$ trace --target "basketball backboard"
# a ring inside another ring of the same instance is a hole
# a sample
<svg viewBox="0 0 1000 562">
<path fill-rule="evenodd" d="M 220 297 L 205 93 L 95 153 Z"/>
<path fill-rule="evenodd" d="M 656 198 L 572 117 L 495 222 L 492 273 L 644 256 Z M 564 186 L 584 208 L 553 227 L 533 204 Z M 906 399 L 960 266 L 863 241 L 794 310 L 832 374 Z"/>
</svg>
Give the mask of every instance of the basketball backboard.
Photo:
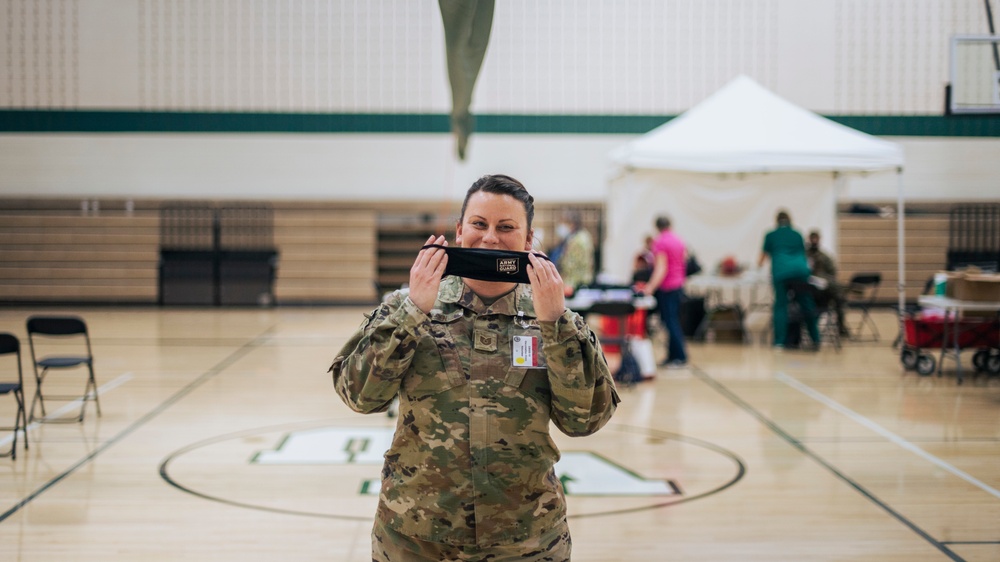
<svg viewBox="0 0 1000 562">
<path fill-rule="evenodd" d="M 991 113 L 1000 114 L 1000 35 L 957 35 L 952 37 L 950 53 L 950 90 L 947 103 L 947 112 L 954 114 L 978 114 Z"/>
</svg>

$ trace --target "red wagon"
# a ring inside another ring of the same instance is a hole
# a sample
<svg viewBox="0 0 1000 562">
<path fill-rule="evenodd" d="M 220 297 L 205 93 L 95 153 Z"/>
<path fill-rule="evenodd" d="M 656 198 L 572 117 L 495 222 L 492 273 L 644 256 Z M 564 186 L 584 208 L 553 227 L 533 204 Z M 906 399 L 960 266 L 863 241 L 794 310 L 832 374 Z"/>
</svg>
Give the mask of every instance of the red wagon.
<svg viewBox="0 0 1000 562">
<path fill-rule="evenodd" d="M 986 371 L 992 374 L 1000 374 L 1000 325 L 995 318 L 964 317 L 957 320 L 950 318 L 946 320 L 944 316 L 939 314 L 930 315 L 919 312 L 904 317 L 905 340 L 902 346 L 901 361 L 905 368 L 926 376 L 934 372 L 937 365 L 936 358 L 927 350 L 936 349 L 954 350 L 975 349 L 973 364 L 977 371 Z"/>
</svg>

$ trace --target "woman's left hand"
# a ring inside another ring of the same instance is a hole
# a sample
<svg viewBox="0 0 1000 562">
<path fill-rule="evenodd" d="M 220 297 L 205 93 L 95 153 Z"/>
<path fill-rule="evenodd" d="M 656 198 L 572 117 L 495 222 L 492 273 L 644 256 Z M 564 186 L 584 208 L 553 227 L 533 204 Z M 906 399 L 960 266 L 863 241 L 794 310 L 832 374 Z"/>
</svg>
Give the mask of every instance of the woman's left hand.
<svg viewBox="0 0 1000 562">
<path fill-rule="evenodd" d="M 562 315 L 565 309 L 565 302 L 563 281 L 554 263 L 546 259 L 537 256 L 529 252 L 529 260 L 530 264 L 527 271 L 532 289 L 532 297 L 537 320 L 554 322 Z"/>
</svg>

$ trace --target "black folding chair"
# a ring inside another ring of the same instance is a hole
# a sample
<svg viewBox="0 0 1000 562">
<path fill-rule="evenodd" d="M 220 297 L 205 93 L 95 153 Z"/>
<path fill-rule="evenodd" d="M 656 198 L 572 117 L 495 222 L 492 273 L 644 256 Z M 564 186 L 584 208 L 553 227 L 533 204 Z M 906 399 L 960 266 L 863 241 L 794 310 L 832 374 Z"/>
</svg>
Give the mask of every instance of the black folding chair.
<svg viewBox="0 0 1000 562">
<path fill-rule="evenodd" d="M 27 419 L 24 394 L 23 375 L 21 366 L 20 343 L 17 337 L 9 333 L 0 333 L 0 356 L 13 356 L 16 362 L 17 379 L 13 382 L 0 382 L 0 395 L 13 395 L 17 403 L 17 409 L 15 417 L 15 425 L 11 428 L 5 427 L 0 429 L 6 430 L 13 429 L 12 442 L 10 450 L 4 453 L 0 453 L 0 457 L 10 456 L 12 460 L 16 459 L 18 432 L 24 431 L 24 449 L 28 450 Z"/>
<path fill-rule="evenodd" d="M 87 401 L 95 401 L 97 416 L 101 414 L 93 363 L 90 339 L 85 322 L 81 318 L 74 316 L 31 316 L 27 321 L 27 327 L 36 383 L 36 389 L 30 412 L 30 419 L 35 420 L 36 403 L 41 409 L 41 422 L 83 422 Z M 83 395 L 44 395 L 43 384 L 51 370 L 86 368 L 88 375 Z M 48 419 L 44 403 L 46 400 L 81 401 L 80 413 L 75 420 L 62 418 Z M 67 347 L 58 344 L 69 345 L 69 353 Z"/>
<path fill-rule="evenodd" d="M 862 341 L 866 325 L 871 333 L 871 341 L 879 341 L 880 337 L 876 324 L 870 315 L 870 310 L 874 303 L 882 278 L 881 273 L 873 272 L 861 272 L 852 276 L 846 291 L 846 308 L 860 311 L 861 317 L 856 327 L 851 332 L 850 338 L 855 341 Z"/>
</svg>

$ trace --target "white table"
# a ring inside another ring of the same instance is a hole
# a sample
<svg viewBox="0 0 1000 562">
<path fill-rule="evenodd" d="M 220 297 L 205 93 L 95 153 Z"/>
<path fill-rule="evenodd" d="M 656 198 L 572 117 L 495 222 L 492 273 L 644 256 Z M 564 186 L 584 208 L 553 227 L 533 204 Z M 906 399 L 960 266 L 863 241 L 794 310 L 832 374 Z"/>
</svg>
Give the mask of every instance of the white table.
<svg viewBox="0 0 1000 562">
<path fill-rule="evenodd" d="M 765 270 L 750 270 L 735 276 L 723 276 L 711 274 L 699 274 L 687 278 L 685 285 L 685 293 L 692 296 L 701 296 L 705 298 L 706 315 L 695 331 L 694 339 L 705 338 L 710 327 L 714 329 L 740 329 L 745 342 L 751 340 L 750 331 L 745 324 L 751 312 L 769 308 L 772 302 L 771 280 L 770 273 Z M 713 312 L 728 306 L 737 307 L 741 312 L 739 321 L 726 321 L 711 317 Z"/>
<path fill-rule="evenodd" d="M 737 276 L 725 276 L 700 274 L 687 278 L 685 285 L 685 292 L 689 294 L 705 296 L 707 308 L 717 307 L 727 305 L 737 305 L 747 312 L 754 308 L 766 306 L 771 303 L 770 294 L 771 277 L 768 272 L 761 270 L 745 272 Z M 759 292 L 763 289 L 763 294 L 769 298 L 760 298 Z"/>
<path fill-rule="evenodd" d="M 635 295 L 631 289 L 584 289 L 579 290 L 570 298 L 566 299 L 565 306 L 569 309 L 584 315 L 597 303 L 611 303 L 630 302 L 637 310 L 650 310 L 656 308 L 657 304 L 655 297 L 651 295 Z"/>
<path fill-rule="evenodd" d="M 960 328 L 960 320 L 963 313 L 968 312 L 991 312 L 1000 316 L 1000 302 L 964 301 L 937 295 L 919 296 L 918 303 L 925 308 L 940 309 L 944 311 L 944 329 L 941 352 L 938 369 L 940 375 L 944 357 L 949 354 L 953 356 L 956 362 L 956 371 L 957 381 L 960 385 L 962 381 L 962 373 L 960 356 L 962 351 L 959 344 Z M 952 349 L 948 350 L 950 334 Z"/>
</svg>

